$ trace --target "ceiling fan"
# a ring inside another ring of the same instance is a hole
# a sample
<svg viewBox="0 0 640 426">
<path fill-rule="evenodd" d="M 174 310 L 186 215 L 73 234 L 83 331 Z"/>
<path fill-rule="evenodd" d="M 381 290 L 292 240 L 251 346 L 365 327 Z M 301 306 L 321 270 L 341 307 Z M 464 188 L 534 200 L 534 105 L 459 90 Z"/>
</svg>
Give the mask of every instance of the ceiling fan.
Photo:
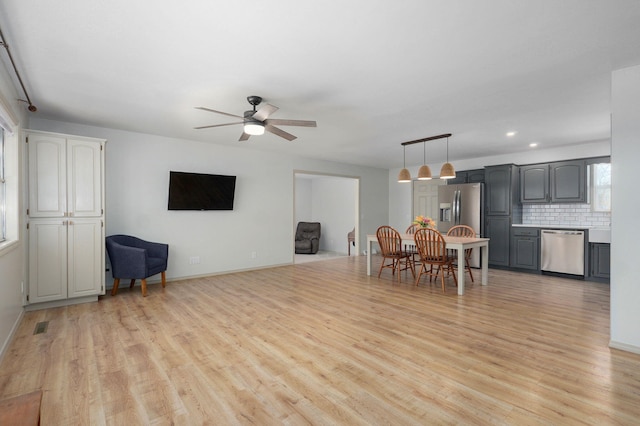
<svg viewBox="0 0 640 426">
<path fill-rule="evenodd" d="M 258 96 L 248 96 L 247 100 L 253 106 L 253 110 L 244 111 L 244 116 L 240 116 L 203 107 L 195 107 L 199 109 L 241 119 L 242 121 L 220 124 L 196 127 L 193 129 L 201 129 L 240 124 L 244 125 L 243 132 L 238 141 L 243 141 L 248 140 L 251 135 L 263 135 L 265 130 L 276 135 L 291 141 L 297 138 L 297 137 L 275 126 L 276 125 L 312 127 L 316 127 L 316 121 L 283 119 L 269 119 L 268 117 L 280 108 L 266 103 L 256 110 L 256 107 L 262 102 L 262 98 Z"/>
</svg>

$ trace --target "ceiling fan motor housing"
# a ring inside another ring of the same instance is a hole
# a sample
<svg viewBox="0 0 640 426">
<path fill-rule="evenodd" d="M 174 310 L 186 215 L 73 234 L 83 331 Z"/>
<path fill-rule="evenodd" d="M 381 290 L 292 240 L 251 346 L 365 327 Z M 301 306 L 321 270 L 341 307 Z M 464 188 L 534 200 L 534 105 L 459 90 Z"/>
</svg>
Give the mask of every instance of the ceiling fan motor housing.
<svg viewBox="0 0 640 426">
<path fill-rule="evenodd" d="M 247 99 L 250 104 L 254 106 L 254 110 L 255 110 L 255 106 L 259 105 L 262 101 L 262 98 L 259 96 L 252 95 L 254 96 L 248 96 Z"/>
</svg>

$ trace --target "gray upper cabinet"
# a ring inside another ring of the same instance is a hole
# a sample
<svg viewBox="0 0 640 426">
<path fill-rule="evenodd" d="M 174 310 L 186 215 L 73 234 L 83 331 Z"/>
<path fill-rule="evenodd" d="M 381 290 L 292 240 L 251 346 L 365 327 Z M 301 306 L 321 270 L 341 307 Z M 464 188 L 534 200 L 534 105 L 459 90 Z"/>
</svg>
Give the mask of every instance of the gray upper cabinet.
<svg viewBox="0 0 640 426">
<path fill-rule="evenodd" d="M 517 165 L 502 165 L 500 166 L 490 166 L 485 168 L 485 193 L 486 215 L 511 215 L 519 200 L 518 173 Z"/>
<path fill-rule="evenodd" d="M 484 169 L 475 169 L 477 170 L 461 171 L 456 171 L 456 177 L 448 180 L 447 184 L 452 184 L 475 183 L 479 183 L 484 182 L 485 173 Z"/>
<path fill-rule="evenodd" d="M 550 201 L 549 188 L 549 164 L 534 164 L 536 165 L 521 166 L 520 169 L 521 203 L 545 203 Z"/>
<path fill-rule="evenodd" d="M 586 162 L 582 160 L 576 160 L 541 164 L 528 165 L 520 167 L 520 175 L 521 203 L 587 203 L 587 189 Z"/>
<path fill-rule="evenodd" d="M 586 167 L 584 159 L 575 161 L 570 161 L 554 163 L 550 163 L 550 185 L 551 201 L 558 203 L 571 203 L 578 202 L 583 203 L 587 201 L 586 192 Z"/>
</svg>

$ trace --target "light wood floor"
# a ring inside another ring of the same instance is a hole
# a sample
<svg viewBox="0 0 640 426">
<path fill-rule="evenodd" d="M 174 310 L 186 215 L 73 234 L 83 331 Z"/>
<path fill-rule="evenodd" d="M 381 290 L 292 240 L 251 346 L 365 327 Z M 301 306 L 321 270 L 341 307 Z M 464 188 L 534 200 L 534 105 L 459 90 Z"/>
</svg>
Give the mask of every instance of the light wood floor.
<svg viewBox="0 0 640 426">
<path fill-rule="evenodd" d="M 469 285 L 465 296 L 457 296 L 452 283 L 442 295 L 439 284 L 415 286 L 405 279 L 399 285 L 386 270 L 381 278 L 366 276 L 365 257 L 353 257 L 169 283 L 165 289 L 150 285 L 148 297 L 142 298 L 138 287 L 133 291 L 124 288 L 116 297 L 105 296 L 99 302 L 27 313 L 0 367 L 0 398 L 10 397 L 42 388 L 42 425 L 231 424 L 336 424 L 353 425 L 376 424 L 408 425 L 423 424 L 552 424 L 637 425 L 640 420 L 640 356 L 609 348 L 609 285 L 495 270 L 489 270 L 490 286 Z M 46 334 L 32 335 L 37 322 L 50 321 Z"/>
</svg>

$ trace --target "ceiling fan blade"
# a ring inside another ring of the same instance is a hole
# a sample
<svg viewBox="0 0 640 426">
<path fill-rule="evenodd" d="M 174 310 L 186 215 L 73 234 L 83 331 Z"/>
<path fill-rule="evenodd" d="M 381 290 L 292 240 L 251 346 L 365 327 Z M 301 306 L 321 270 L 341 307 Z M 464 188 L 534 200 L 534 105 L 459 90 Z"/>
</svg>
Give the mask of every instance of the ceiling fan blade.
<svg viewBox="0 0 640 426">
<path fill-rule="evenodd" d="M 194 127 L 194 129 L 202 129 L 209 128 L 226 126 L 231 125 L 239 124 L 243 124 L 245 122 L 235 122 L 231 123 L 226 123 L 222 124 L 210 125 L 204 126 Z"/>
<path fill-rule="evenodd" d="M 248 134 L 243 131 L 243 132 L 238 140 L 239 141 L 244 141 L 248 140 L 251 135 Z"/>
<path fill-rule="evenodd" d="M 276 135 L 291 141 L 297 138 L 297 137 L 274 126 L 269 124 L 265 124 L 265 130 L 270 132 Z"/>
<path fill-rule="evenodd" d="M 316 121 L 302 120 L 279 119 L 269 119 L 265 120 L 265 124 L 280 125 L 296 126 L 309 127 L 317 127 Z"/>
<path fill-rule="evenodd" d="M 260 107 L 252 117 L 260 121 L 263 121 L 268 118 L 268 117 L 279 109 L 278 107 L 268 104 L 264 104 L 264 105 Z"/>
<path fill-rule="evenodd" d="M 243 119 L 244 117 L 233 114 L 228 113 L 219 111 L 204 107 L 196 107 L 194 108 L 198 109 L 224 115 L 232 117 L 239 118 Z"/>
</svg>

